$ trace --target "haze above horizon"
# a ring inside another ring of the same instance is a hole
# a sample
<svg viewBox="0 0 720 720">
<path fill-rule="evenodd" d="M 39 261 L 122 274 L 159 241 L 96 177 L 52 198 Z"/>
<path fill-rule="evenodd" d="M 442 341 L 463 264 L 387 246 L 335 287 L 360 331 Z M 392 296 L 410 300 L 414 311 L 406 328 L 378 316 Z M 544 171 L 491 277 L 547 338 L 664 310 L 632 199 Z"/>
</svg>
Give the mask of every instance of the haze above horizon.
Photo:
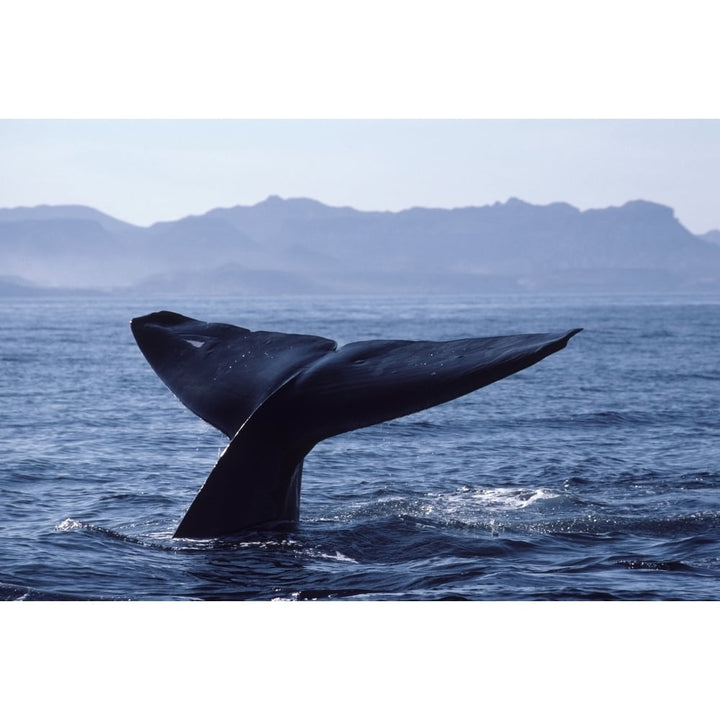
<svg viewBox="0 0 720 720">
<path fill-rule="evenodd" d="M 1 120 L 0 125 L 0 207 L 74 204 L 91 206 L 118 219 L 142 226 L 206 212 L 214 208 L 256 204 L 271 196 L 312 198 L 330 206 L 350 206 L 359 210 L 401 210 L 417 206 L 440 208 L 488 205 L 516 197 L 533 204 L 568 203 L 580 209 L 601 208 L 641 199 L 673 207 L 678 220 L 694 234 L 720 228 L 720 212 L 715 191 L 720 185 L 720 121 L 710 120 Z"/>
</svg>

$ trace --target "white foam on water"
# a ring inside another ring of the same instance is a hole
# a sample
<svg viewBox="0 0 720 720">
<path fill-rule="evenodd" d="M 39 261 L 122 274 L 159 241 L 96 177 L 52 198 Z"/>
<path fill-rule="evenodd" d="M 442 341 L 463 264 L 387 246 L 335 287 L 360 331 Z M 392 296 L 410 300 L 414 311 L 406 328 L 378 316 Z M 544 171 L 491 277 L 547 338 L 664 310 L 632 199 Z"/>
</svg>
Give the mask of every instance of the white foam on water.
<svg viewBox="0 0 720 720">
<path fill-rule="evenodd" d="M 67 518 L 56 526 L 54 530 L 58 532 L 66 532 L 81 529 L 84 527 L 82 523 L 71 518 Z"/>
<path fill-rule="evenodd" d="M 509 488 L 494 488 L 472 489 L 465 487 L 452 493 L 435 495 L 432 507 L 444 512 L 454 513 L 460 510 L 474 509 L 505 510 L 514 510 L 526 508 L 538 502 L 558 498 L 559 494 L 544 488 L 531 489 Z"/>
<path fill-rule="evenodd" d="M 481 501 L 488 506 L 509 509 L 518 509 L 525 508 L 541 500 L 547 500 L 559 497 L 557 493 L 541 488 L 533 490 L 504 488 L 489 489 L 481 490 L 473 494 L 473 497 Z"/>
</svg>

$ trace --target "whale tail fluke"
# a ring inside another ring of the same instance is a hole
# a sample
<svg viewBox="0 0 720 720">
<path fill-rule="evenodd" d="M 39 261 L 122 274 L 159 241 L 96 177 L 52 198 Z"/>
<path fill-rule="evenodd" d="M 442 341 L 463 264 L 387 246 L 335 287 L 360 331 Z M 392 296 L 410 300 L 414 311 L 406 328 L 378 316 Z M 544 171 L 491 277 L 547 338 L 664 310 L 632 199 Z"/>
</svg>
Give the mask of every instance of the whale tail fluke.
<svg viewBox="0 0 720 720">
<path fill-rule="evenodd" d="M 264 523 L 298 520 L 303 458 L 321 439 L 412 413 L 452 400 L 530 366 L 564 347 L 578 329 L 563 333 L 461 339 L 442 342 L 389 340 L 354 342 L 339 348 L 334 341 L 316 336 L 256 332 L 226 324 L 206 323 L 165 311 L 133 319 L 131 328 L 143 354 L 159 376 L 188 408 L 232 438 L 177 529 L 175 537 L 217 537 Z"/>
</svg>

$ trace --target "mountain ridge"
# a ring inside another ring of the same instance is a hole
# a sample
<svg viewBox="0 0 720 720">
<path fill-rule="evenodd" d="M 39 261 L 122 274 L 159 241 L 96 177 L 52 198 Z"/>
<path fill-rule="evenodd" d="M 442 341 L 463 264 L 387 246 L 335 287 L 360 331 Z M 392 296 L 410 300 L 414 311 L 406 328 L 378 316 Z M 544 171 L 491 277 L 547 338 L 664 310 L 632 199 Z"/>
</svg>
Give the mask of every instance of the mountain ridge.
<svg viewBox="0 0 720 720">
<path fill-rule="evenodd" d="M 121 221 L 85 205 L 68 205 L 0 209 L 0 275 L 16 277 L 30 285 L 56 288 L 107 289 L 129 292 L 188 293 L 218 292 L 242 294 L 276 294 L 291 288 L 299 294 L 311 292 L 451 292 L 459 286 L 466 292 L 517 291 L 665 289 L 669 291 L 720 290 L 720 231 L 695 236 L 678 221 L 672 208 L 640 198 L 620 205 L 582 210 L 562 201 L 538 206 L 515 197 L 488 205 L 447 208 L 413 207 L 396 211 L 362 211 L 348 206 L 334 207 L 310 198 L 283 198 L 273 195 L 254 205 L 236 205 L 142 227 Z"/>
</svg>

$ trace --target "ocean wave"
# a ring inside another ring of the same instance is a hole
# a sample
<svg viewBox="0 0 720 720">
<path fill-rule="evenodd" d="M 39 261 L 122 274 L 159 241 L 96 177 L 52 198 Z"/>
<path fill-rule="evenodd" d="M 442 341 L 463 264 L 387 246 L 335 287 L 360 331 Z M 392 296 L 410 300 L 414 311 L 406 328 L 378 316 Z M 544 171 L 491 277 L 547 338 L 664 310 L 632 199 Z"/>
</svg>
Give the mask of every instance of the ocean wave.
<svg viewBox="0 0 720 720">
<path fill-rule="evenodd" d="M 0 601 L 67 601 L 88 600 L 95 599 L 90 597 L 79 597 L 73 594 L 44 591 L 25 586 L 20 586 L 4 583 L 0 583 Z"/>
</svg>

